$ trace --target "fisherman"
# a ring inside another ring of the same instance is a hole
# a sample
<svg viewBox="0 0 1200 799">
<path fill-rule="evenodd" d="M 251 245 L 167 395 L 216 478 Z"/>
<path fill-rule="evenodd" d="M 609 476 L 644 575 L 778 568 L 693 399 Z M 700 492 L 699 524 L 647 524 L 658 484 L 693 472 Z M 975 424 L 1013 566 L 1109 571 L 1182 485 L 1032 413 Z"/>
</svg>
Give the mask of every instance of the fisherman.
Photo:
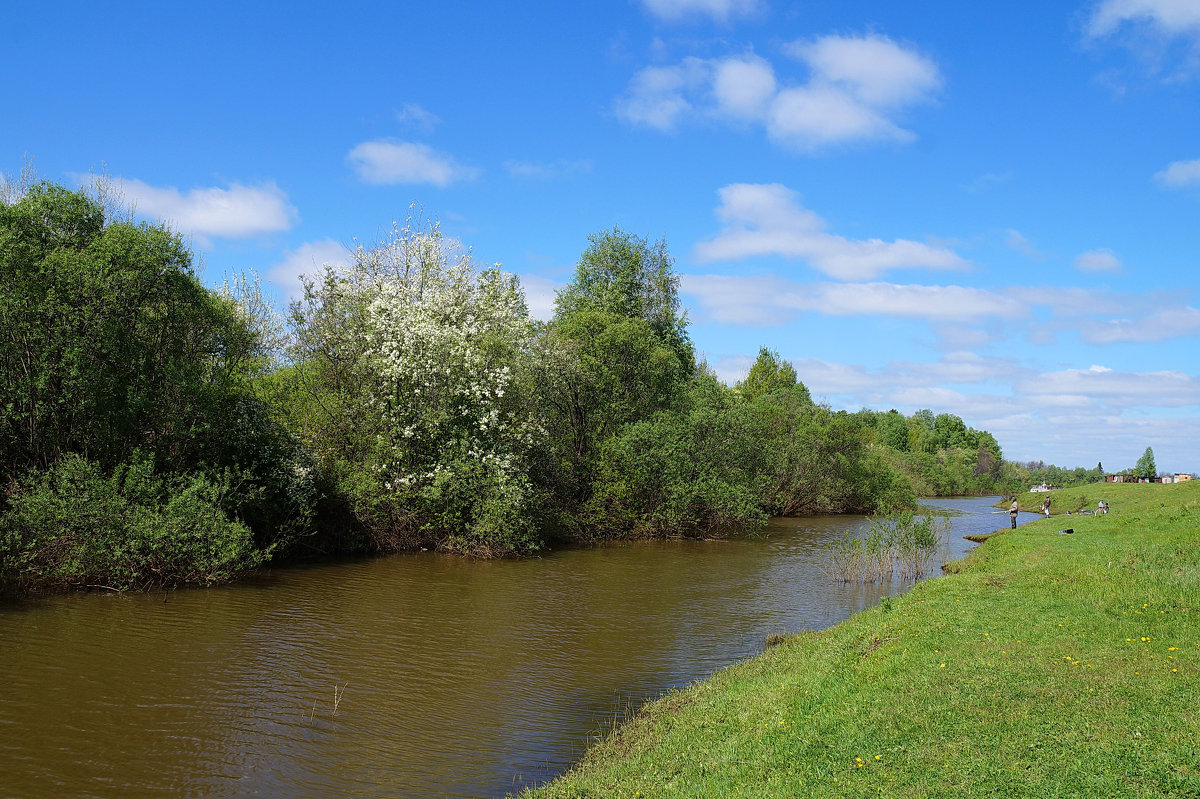
<svg viewBox="0 0 1200 799">
<path fill-rule="evenodd" d="M 1048 518 L 1050 515 L 1050 509 L 1051 501 L 1050 497 L 1046 497 L 1042 505 L 1042 509 L 1044 516 Z"/>
<path fill-rule="evenodd" d="M 1016 497 L 1014 495 L 1009 511 L 1012 529 L 1016 529 L 1017 525 L 1017 515 L 1019 511 L 1019 505 Z"/>
</svg>

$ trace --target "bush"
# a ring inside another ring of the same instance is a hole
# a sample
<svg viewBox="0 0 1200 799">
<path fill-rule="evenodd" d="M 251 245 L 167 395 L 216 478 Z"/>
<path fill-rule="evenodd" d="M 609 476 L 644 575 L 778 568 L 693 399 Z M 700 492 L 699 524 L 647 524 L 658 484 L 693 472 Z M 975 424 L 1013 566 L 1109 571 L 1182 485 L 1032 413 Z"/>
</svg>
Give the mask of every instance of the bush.
<svg viewBox="0 0 1200 799">
<path fill-rule="evenodd" d="M 206 584 L 225 580 L 264 561 L 269 552 L 256 548 L 249 528 L 224 510 L 232 494 L 245 489 L 230 471 L 216 475 L 194 474 L 168 478 L 154 473 L 153 460 L 135 452 L 135 458 L 106 477 L 95 463 L 72 454 L 43 472 L 35 472 L 15 487 L 0 523 L 0 575 L 24 587 L 98 586 L 119 589 L 190 583 Z"/>
</svg>

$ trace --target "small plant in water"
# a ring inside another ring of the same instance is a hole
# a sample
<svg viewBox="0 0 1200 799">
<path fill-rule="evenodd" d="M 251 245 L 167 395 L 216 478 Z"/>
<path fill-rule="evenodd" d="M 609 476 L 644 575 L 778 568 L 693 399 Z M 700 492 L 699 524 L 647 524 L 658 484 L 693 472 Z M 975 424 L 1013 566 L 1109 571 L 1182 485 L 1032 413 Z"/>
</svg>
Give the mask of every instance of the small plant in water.
<svg viewBox="0 0 1200 799">
<path fill-rule="evenodd" d="M 332 711 L 332 718 L 336 718 L 340 704 L 344 695 L 348 683 L 339 687 L 335 682 L 334 693 L 334 697 Z"/>
</svg>

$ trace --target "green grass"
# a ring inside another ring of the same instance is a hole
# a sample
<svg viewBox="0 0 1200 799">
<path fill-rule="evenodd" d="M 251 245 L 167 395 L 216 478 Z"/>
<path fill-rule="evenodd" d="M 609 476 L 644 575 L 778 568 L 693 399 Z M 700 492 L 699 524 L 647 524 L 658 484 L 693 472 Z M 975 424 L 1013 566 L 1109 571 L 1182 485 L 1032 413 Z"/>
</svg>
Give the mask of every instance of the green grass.
<svg viewBox="0 0 1200 799">
<path fill-rule="evenodd" d="M 963 797 L 1077 797 L 1200 796 L 1200 482 L 1174 485 L 1099 485 L 1056 492 L 1054 517 L 995 535 L 950 569 L 956 573 L 919 584 L 906 594 L 823 632 L 795 634 L 763 654 L 646 706 L 640 714 L 590 750 L 579 767 L 528 797 Z M 1113 509 L 1107 516 L 1061 516 L 1070 506 L 1062 495 L 1081 498 L 1088 508 L 1105 498 Z"/>
</svg>

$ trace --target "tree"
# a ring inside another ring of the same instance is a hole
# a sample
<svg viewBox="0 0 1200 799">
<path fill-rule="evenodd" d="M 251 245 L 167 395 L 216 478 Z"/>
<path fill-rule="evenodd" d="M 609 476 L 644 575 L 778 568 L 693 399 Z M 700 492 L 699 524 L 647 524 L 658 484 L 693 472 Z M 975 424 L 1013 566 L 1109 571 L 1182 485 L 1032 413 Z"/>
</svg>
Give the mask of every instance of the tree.
<svg viewBox="0 0 1200 799">
<path fill-rule="evenodd" d="M 314 495 L 307 460 L 254 396 L 250 379 L 264 364 L 264 339 L 237 298 L 207 291 L 193 274 L 191 254 L 177 235 L 161 225 L 136 224 L 98 198 L 45 182 L 5 195 L 0 204 L 0 484 L 0 571 L 36 582 L 90 582 L 116 586 L 219 579 L 261 561 L 279 541 L 307 525 Z"/>
<path fill-rule="evenodd" d="M 589 236 L 589 245 L 580 257 L 573 281 L 556 296 L 556 318 L 565 318 L 583 311 L 598 311 L 646 321 L 661 341 L 674 350 L 690 374 L 694 364 L 694 353 L 687 331 L 687 318 L 678 295 L 679 277 L 673 270 L 674 260 L 669 254 L 665 240 L 653 242 L 615 227 Z"/>
<path fill-rule="evenodd" d="M 880 414 L 876 424 L 876 439 L 879 443 L 901 452 L 907 452 L 909 447 L 908 430 L 905 418 L 897 410 L 893 409 L 886 413 Z"/>
<path fill-rule="evenodd" d="M 466 249 L 441 234 L 440 227 L 410 220 L 376 248 L 359 248 L 349 269 L 326 268 L 318 280 L 306 282 L 304 299 L 291 308 L 296 335 L 290 386 L 283 390 L 290 416 L 337 479 L 357 523 L 366 529 L 373 548 L 390 549 L 422 543 L 474 554 L 503 554 L 537 548 L 527 454 L 542 431 L 516 378 L 531 349 L 534 329 L 517 279 L 494 268 L 481 268 Z"/>
<path fill-rule="evenodd" d="M 163 227 L 122 222 L 106 224 L 103 206 L 84 194 L 43 182 L 34 186 L 14 205 L 0 205 L 0 476 L 12 477 L 12 469 L 45 468 L 67 453 L 78 453 L 108 469 L 128 460 L 136 449 L 158 452 L 173 469 L 184 471 L 212 459 L 212 447 L 223 447 L 221 429 L 247 392 L 250 362 L 260 343 L 256 333 L 242 319 L 236 304 L 205 289 L 193 274 L 190 254 L 179 237 Z"/>
<path fill-rule="evenodd" d="M 1143 454 L 1138 460 L 1135 468 L 1135 472 L 1137 476 L 1148 479 L 1157 476 L 1157 469 L 1152 448 L 1148 446 Z"/>
<path fill-rule="evenodd" d="M 751 401 L 760 396 L 783 390 L 797 390 L 806 398 L 811 399 L 807 389 L 798 379 L 796 371 L 792 364 L 782 359 L 778 352 L 762 347 L 756 360 L 749 371 L 745 380 L 739 383 L 737 387 L 742 396 Z"/>
</svg>

